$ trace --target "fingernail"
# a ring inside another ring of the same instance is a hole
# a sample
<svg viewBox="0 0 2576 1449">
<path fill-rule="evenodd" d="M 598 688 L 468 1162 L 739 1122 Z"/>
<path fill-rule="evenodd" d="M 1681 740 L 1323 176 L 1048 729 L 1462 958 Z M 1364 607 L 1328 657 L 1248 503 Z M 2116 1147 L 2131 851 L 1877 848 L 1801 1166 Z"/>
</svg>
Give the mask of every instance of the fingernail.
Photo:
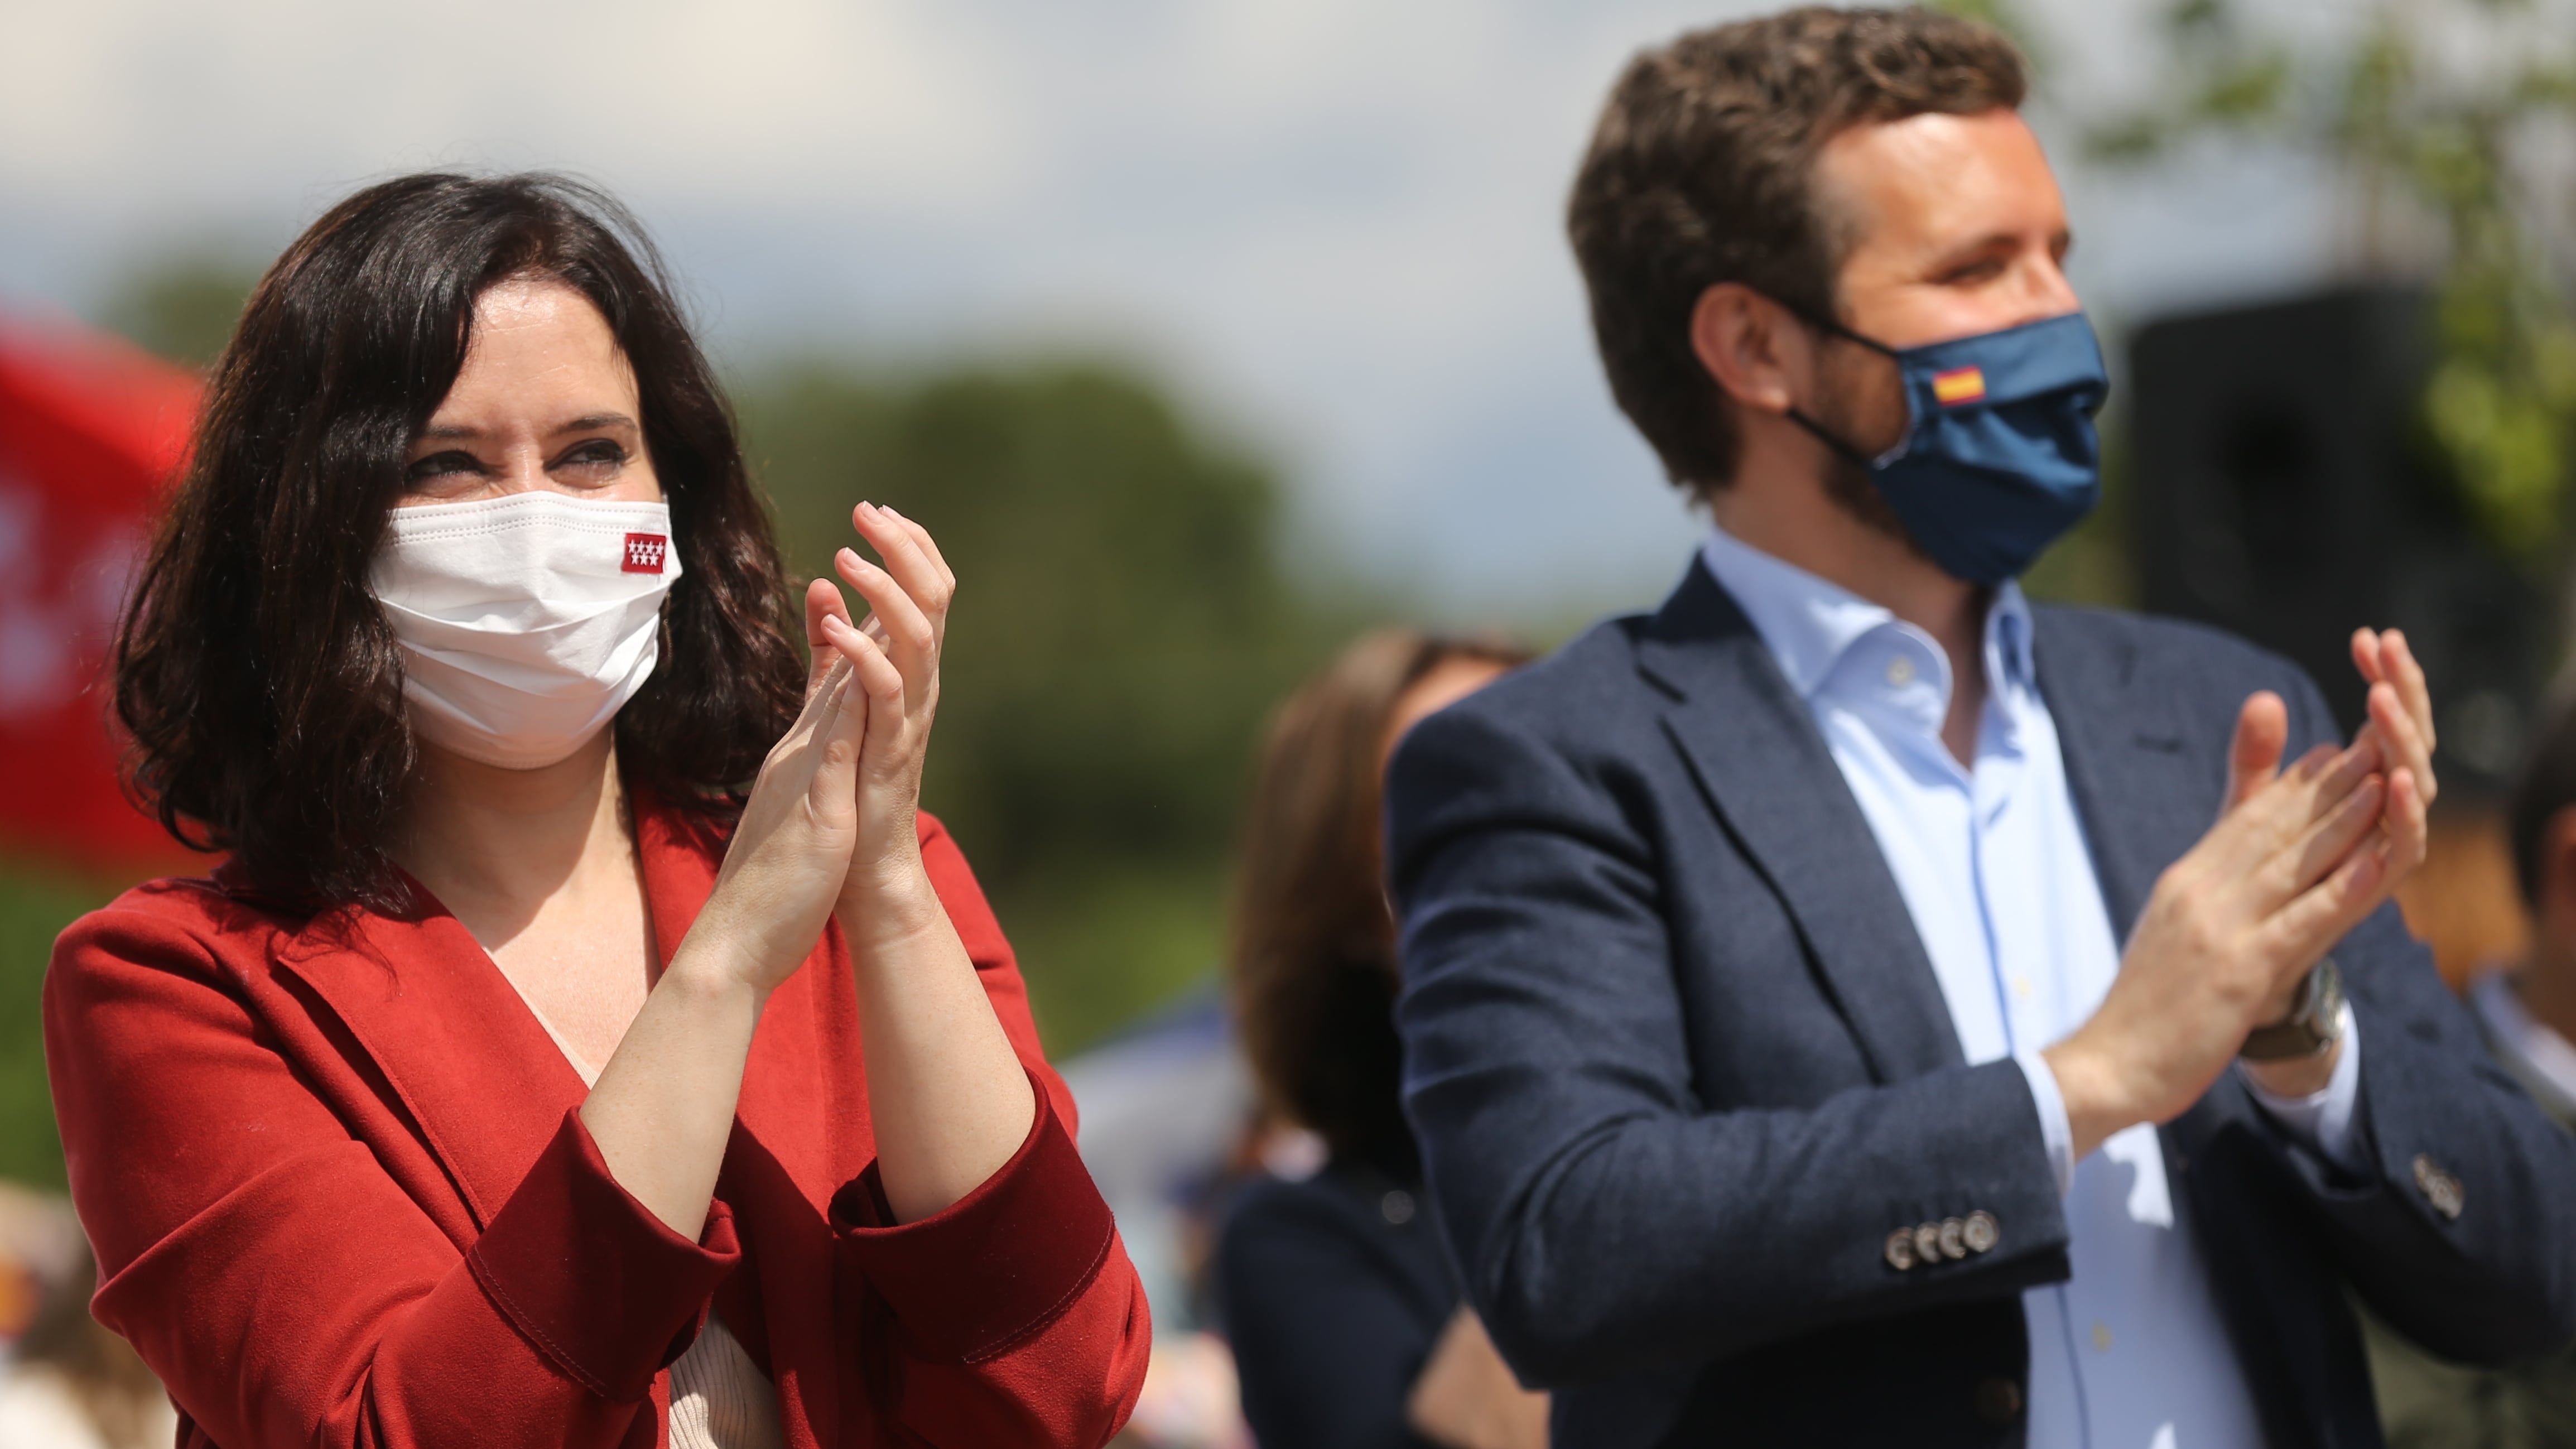
<svg viewBox="0 0 2576 1449">
<path fill-rule="evenodd" d="M 850 627 L 841 617 L 835 614 L 826 614 L 823 618 L 823 627 L 827 633 L 840 632 L 848 632 Z"/>
<path fill-rule="evenodd" d="M 854 567 L 863 562 L 853 549 L 842 547 L 837 552 L 836 558 L 844 567 Z"/>
</svg>

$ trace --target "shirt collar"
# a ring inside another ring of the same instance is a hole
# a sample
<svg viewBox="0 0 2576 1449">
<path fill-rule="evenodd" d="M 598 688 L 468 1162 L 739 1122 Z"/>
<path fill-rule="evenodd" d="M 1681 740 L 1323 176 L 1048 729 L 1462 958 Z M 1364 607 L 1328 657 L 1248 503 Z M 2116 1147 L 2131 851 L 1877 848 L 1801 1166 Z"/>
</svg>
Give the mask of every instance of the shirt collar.
<svg viewBox="0 0 2576 1449">
<path fill-rule="evenodd" d="M 1799 696 L 1812 699 L 1847 650 L 1874 630 L 1897 623 L 1891 611 L 1732 536 L 1721 528 L 1710 529 L 1700 556 L 1714 578 L 1737 601 Z M 2000 674 L 1999 684 L 2030 690 L 2035 684 L 2030 607 L 2017 582 L 2008 581 L 1998 588 L 1986 621 L 1984 645 L 1989 672 Z"/>
</svg>

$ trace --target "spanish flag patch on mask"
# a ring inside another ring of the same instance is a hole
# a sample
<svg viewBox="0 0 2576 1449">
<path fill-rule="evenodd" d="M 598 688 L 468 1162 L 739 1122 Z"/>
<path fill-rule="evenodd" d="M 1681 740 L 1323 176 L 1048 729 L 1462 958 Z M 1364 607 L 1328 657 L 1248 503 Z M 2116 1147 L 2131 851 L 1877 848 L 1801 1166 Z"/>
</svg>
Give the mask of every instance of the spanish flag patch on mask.
<svg viewBox="0 0 2576 1449">
<path fill-rule="evenodd" d="M 1943 406 L 1955 406 L 1983 400 L 1988 392 L 1985 377 L 1981 367 L 1969 366 L 1936 373 L 1931 379 L 1934 396 Z"/>
</svg>

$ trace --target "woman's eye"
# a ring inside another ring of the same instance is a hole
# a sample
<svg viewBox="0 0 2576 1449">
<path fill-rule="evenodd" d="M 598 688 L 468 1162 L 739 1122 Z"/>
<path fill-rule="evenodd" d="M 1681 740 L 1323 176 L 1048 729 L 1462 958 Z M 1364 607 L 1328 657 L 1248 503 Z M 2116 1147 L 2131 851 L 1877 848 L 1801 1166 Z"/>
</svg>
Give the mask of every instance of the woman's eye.
<svg viewBox="0 0 2576 1449">
<path fill-rule="evenodd" d="M 419 459 L 408 466 L 405 476 L 408 483 L 417 484 L 458 474 L 478 474 L 484 471 L 480 461 L 468 453 L 452 450 Z"/>
<path fill-rule="evenodd" d="M 627 459 L 626 451 L 613 440 L 599 439 L 579 444 L 559 457 L 553 469 L 579 469 L 592 472 L 612 472 L 622 466 Z"/>
</svg>

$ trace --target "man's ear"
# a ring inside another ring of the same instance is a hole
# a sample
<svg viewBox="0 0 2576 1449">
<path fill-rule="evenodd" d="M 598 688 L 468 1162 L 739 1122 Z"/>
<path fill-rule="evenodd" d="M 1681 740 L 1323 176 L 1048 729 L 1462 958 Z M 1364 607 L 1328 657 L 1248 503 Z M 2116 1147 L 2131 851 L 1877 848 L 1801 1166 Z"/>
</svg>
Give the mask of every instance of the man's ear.
<svg viewBox="0 0 2576 1449">
<path fill-rule="evenodd" d="M 1811 373 L 1812 357 L 1805 329 L 1780 304 L 1741 283 L 1727 282 L 1712 285 L 1701 294 L 1692 312 L 1690 336 L 1695 355 L 1711 378 L 1740 406 L 1776 415 L 1784 414 L 1795 404 L 1800 385 Z"/>
</svg>

